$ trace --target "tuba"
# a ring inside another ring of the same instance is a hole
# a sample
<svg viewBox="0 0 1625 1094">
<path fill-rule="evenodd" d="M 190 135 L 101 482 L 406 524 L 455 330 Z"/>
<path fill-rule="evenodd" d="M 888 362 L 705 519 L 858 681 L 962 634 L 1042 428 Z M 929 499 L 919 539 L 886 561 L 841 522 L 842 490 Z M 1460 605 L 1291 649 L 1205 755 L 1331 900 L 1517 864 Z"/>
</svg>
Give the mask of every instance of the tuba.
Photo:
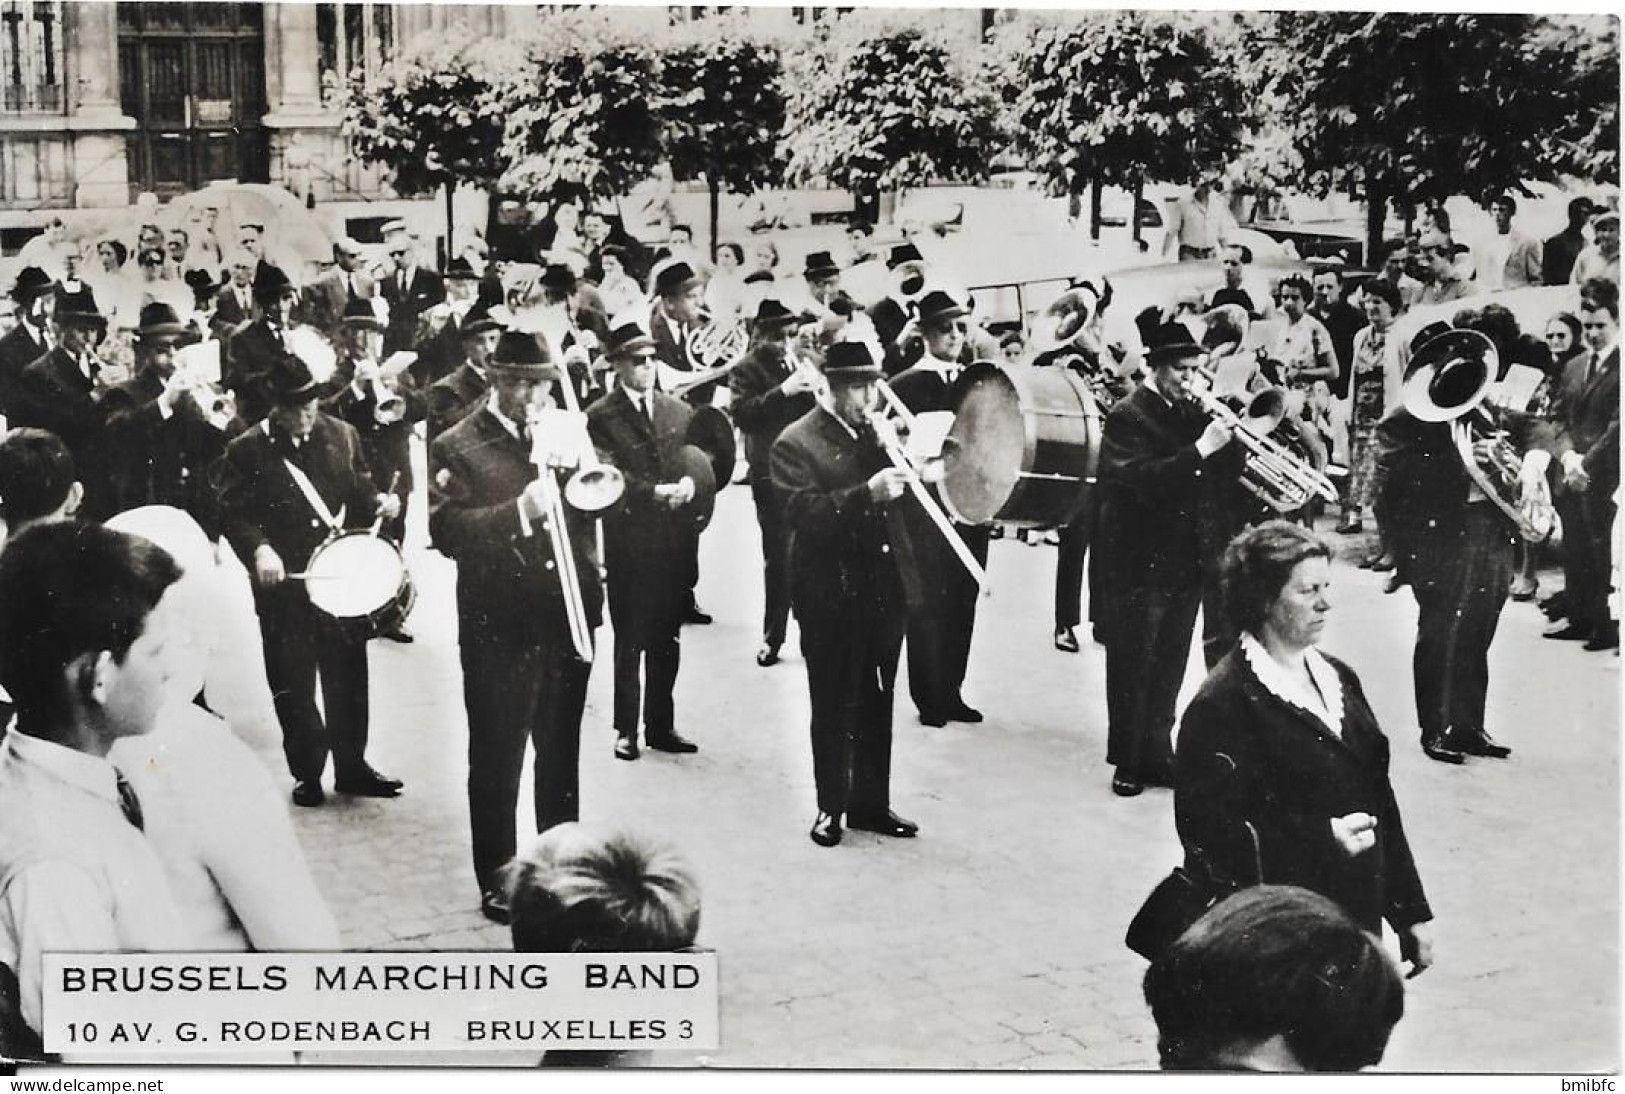
<svg viewBox="0 0 1625 1094">
<path fill-rule="evenodd" d="M 1455 328 L 1431 337 L 1415 350 L 1404 380 L 1403 405 L 1419 421 L 1447 423 L 1455 449 L 1471 481 L 1511 520 L 1522 538 L 1533 543 L 1545 542 L 1558 532 L 1558 516 L 1543 478 L 1530 480 L 1522 476 L 1523 455 L 1513 446 L 1485 404 L 1499 370 L 1499 356 L 1490 338 L 1477 331 Z M 1480 442 L 1489 442 L 1481 453 Z"/>
</svg>

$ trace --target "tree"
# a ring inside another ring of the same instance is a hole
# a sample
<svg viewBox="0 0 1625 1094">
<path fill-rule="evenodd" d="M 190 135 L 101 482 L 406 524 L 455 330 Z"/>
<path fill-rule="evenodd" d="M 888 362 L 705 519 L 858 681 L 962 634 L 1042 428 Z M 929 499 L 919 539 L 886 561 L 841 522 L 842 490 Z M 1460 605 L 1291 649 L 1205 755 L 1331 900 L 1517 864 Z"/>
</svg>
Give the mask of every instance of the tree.
<svg viewBox="0 0 1625 1094">
<path fill-rule="evenodd" d="M 513 58 L 498 45 L 472 36 L 464 29 L 459 28 L 414 40 L 368 84 L 358 77 L 350 84 L 345 102 L 343 128 L 357 157 L 389 169 L 396 192 L 420 196 L 444 189 L 447 207 L 447 241 L 451 238 L 451 193 L 458 183 L 489 187 L 501 176 L 505 91 Z"/>
<path fill-rule="evenodd" d="M 1145 181 L 1185 183 L 1220 173 L 1240 149 L 1247 119 L 1240 84 L 1233 69 L 1213 45 L 1208 28 L 1182 15 L 1133 11 L 1100 11 L 1061 15 L 1034 15 L 1008 22 L 997 32 L 1007 130 L 1013 134 L 1017 150 L 1054 195 L 1078 196 L 1089 184 L 1118 186 L 1134 191 L 1136 208 Z"/>
<path fill-rule="evenodd" d="M 1617 185 L 1620 177 L 1619 136 L 1620 67 L 1618 21 L 1609 15 L 1540 19 L 1532 33 L 1537 58 L 1557 68 L 1550 81 L 1563 89 L 1567 107 L 1565 120 L 1553 135 L 1553 157 L 1559 169 L 1595 182 Z"/>
<path fill-rule="evenodd" d="M 677 180 L 705 179 L 709 193 L 710 249 L 713 260 L 717 251 L 720 192 L 748 193 L 780 182 L 784 170 L 778 147 L 785 123 L 786 104 L 782 81 L 782 61 L 777 47 L 752 33 L 751 24 L 743 14 L 735 13 L 687 24 L 687 31 L 676 31 L 662 57 L 664 96 L 661 108 L 666 147 Z"/>
<path fill-rule="evenodd" d="M 637 40 L 601 12 L 573 10 L 541 19 L 534 33 L 520 45 L 524 58 L 505 96 L 506 124 L 502 154 L 508 165 L 500 183 L 504 189 L 533 199 L 576 200 L 585 197 L 618 198 L 648 176 L 662 157 L 660 102 L 661 63 L 653 42 Z"/>
<path fill-rule="evenodd" d="M 855 13 L 840 20 L 820 48 L 803 53 L 788 75 L 789 98 L 784 145 L 790 180 L 798 182 L 822 181 L 853 191 L 860 209 L 875 210 L 880 192 L 944 180 L 975 182 L 986 178 L 996 147 L 996 104 L 973 60 L 980 52 L 974 38 L 956 40 L 945 27 L 914 25 L 907 14 L 870 11 Z"/>
<path fill-rule="evenodd" d="M 1299 184 L 1322 195 L 1344 187 L 1362 192 L 1367 204 L 1367 254 L 1379 249 L 1389 201 L 1412 203 L 1464 193 L 1479 198 L 1535 180 L 1551 180 L 1566 168 L 1564 148 L 1555 137 L 1571 130 L 1578 93 L 1572 66 L 1542 44 L 1538 17 L 1517 15 L 1464 15 L 1291 12 L 1277 15 L 1272 49 L 1279 97 L 1291 106 L 1285 119 L 1304 162 Z M 1618 95 L 1617 60 L 1610 96 Z"/>
</svg>

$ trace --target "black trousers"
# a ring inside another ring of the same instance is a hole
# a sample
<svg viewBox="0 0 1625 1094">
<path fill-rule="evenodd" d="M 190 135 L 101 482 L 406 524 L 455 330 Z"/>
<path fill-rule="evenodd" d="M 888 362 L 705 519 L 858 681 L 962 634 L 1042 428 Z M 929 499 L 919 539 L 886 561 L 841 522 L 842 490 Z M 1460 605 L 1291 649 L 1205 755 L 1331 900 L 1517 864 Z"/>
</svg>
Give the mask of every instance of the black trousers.
<svg viewBox="0 0 1625 1094">
<path fill-rule="evenodd" d="M 1057 553 L 1055 589 L 1054 620 L 1056 631 L 1075 627 L 1081 622 L 1081 604 L 1083 581 L 1088 548 L 1093 529 L 1093 506 L 1089 505 L 1073 523 L 1062 528 Z M 1091 604 L 1093 604 L 1095 591 L 1091 573 Z"/>
<path fill-rule="evenodd" d="M 474 870 L 482 892 L 500 887 L 500 869 L 513 858 L 516 848 L 516 811 L 527 739 L 534 747 L 533 768 L 535 832 L 579 819 L 579 757 L 580 729 L 591 665 L 578 659 L 567 639 L 544 645 L 480 637 L 473 627 L 463 627 L 460 649 L 464 699 L 469 731 L 467 784 Z"/>
<path fill-rule="evenodd" d="M 261 631 L 267 678 L 282 731 L 284 752 L 291 773 L 296 781 L 320 781 L 331 751 L 336 780 L 360 779 L 367 769 L 364 754 L 368 736 L 369 681 L 365 634 L 356 628 L 339 626 L 312 605 L 298 582 L 286 582 L 274 589 L 257 591 L 255 599 Z M 316 693 L 319 678 L 323 702 L 318 709 Z"/>
<path fill-rule="evenodd" d="M 1201 586 L 1194 585 L 1177 589 L 1131 588 L 1110 592 L 1106 602 L 1107 643 L 1106 676 L 1109 726 L 1107 760 L 1126 778 L 1162 778 L 1172 773 L 1172 735 L 1175 705 L 1189 655 L 1196 616 L 1202 600 Z"/>
<path fill-rule="evenodd" d="M 924 547 L 916 536 L 926 570 L 927 592 L 923 602 L 910 612 L 907 626 L 909 691 L 921 716 L 947 715 L 963 704 L 962 688 L 968 665 L 980 588 L 934 527 Z M 988 555 L 989 534 L 986 528 L 954 525 L 977 561 L 985 567 Z"/>
<path fill-rule="evenodd" d="M 1512 573 L 1512 537 L 1506 522 L 1490 504 L 1468 505 L 1465 517 L 1455 525 L 1421 532 L 1435 541 L 1421 545 L 1420 557 L 1430 559 L 1429 572 L 1409 574 L 1419 609 L 1417 640 L 1413 657 L 1414 685 L 1422 739 L 1452 731 L 1467 733 L 1483 730 L 1488 682 L 1487 657 L 1509 589 Z"/>
<path fill-rule="evenodd" d="M 671 736 L 675 730 L 673 693 L 680 663 L 680 641 L 677 633 L 642 643 L 617 631 L 614 640 L 614 678 L 613 725 L 618 735 L 637 739 L 640 710 L 647 740 L 656 740 Z"/>
<path fill-rule="evenodd" d="M 1565 492 L 1557 496 L 1555 502 L 1563 524 L 1563 562 L 1569 621 L 1580 626 L 1595 627 L 1609 621 L 1608 600 L 1611 567 L 1610 534 L 1615 508 L 1611 498 L 1594 489 L 1583 493 Z"/>
<path fill-rule="evenodd" d="M 766 644 L 776 648 L 784 643 L 790 607 L 790 576 L 788 562 L 788 533 L 783 521 L 783 499 L 770 480 L 753 479 L 750 484 L 761 534 L 764 563 L 764 606 L 763 639 Z"/>
<path fill-rule="evenodd" d="M 890 808 L 889 787 L 895 683 L 904 629 L 903 618 L 851 621 L 809 620 L 798 614 L 802 653 L 806 663 L 811 701 L 811 737 L 818 810 L 832 814 L 884 815 Z"/>
</svg>

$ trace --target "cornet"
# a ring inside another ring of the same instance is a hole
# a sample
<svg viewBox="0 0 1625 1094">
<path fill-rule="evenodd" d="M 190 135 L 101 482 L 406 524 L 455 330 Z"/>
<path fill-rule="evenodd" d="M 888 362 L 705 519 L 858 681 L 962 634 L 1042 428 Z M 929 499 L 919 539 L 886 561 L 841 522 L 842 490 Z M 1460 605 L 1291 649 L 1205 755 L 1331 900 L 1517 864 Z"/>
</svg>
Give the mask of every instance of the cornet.
<svg viewBox="0 0 1625 1094">
<path fill-rule="evenodd" d="M 1296 512 L 1317 495 L 1332 504 L 1339 500 L 1335 484 L 1272 435 L 1286 416 L 1285 392 L 1278 388 L 1269 388 L 1254 394 L 1243 413 L 1238 413 L 1212 392 L 1213 378 L 1211 370 L 1202 369 L 1198 380 L 1189 389 L 1191 397 L 1208 417 L 1225 424 L 1245 453 L 1241 478 L 1243 487 L 1273 509 L 1282 513 Z"/>
<path fill-rule="evenodd" d="M 407 412 L 406 401 L 396 388 L 386 381 L 382 366 L 370 357 L 356 361 L 355 367 L 356 381 L 369 389 L 374 406 L 374 420 L 380 425 L 391 425 L 403 421 Z"/>
</svg>

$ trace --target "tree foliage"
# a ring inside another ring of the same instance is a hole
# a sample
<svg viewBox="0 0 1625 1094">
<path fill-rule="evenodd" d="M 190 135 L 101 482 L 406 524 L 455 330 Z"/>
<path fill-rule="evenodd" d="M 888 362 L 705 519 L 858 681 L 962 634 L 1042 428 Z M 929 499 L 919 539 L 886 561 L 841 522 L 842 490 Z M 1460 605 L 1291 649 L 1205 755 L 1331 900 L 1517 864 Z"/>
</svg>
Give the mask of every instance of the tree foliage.
<svg viewBox="0 0 1625 1094">
<path fill-rule="evenodd" d="M 1221 171 L 1241 147 L 1247 117 L 1240 83 L 1228 57 L 1215 47 L 1209 27 L 1178 14 L 1134 11 L 1097 11 L 1058 15 L 1044 14 L 1015 19 L 1000 29 L 998 43 L 1006 121 L 1018 151 L 1054 194 L 1077 194 L 1090 182 L 1131 188 L 1150 180 L 1184 183 Z"/>
<path fill-rule="evenodd" d="M 785 124 L 786 100 L 782 80 L 782 59 L 777 45 L 753 33 L 745 15 L 736 13 L 687 25 L 686 31 L 673 33 L 663 54 L 661 119 L 675 178 L 682 180 L 706 179 L 732 192 L 746 192 L 779 183 L 783 171 L 778 144 Z"/>
<path fill-rule="evenodd" d="M 792 182 L 823 181 L 864 195 L 925 184 L 933 180 L 980 181 L 986 178 L 996 147 L 996 104 L 974 59 L 978 52 L 974 38 L 957 40 L 944 27 L 919 25 L 899 13 L 862 12 L 843 18 L 820 46 L 799 57 L 788 78 L 789 97 L 784 148 Z"/>
<path fill-rule="evenodd" d="M 1561 88 L 1567 107 L 1565 117 L 1553 135 L 1552 153 L 1558 168 L 1596 182 L 1618 184 L 1620 175 L 1619 137 L 1620 129 L 1619 108 L 1621 84 L 1618 19 L 1610 15 L 1539 20 L 1532 34 L 1538 57 L 1558 68 L 1551 81 Z"/>
<path fill-rule="evenodd" d="M 423 195 L 451 183 L 491 184 L 501 172 L 507 70 L 512 62 L 500 46 L 455 29 L 445 34 L 414 40 L 367 85 L 358 78 L 350 84 L 344 107 L 344 130 L 357 157 L 392 171 L 394 188 L 402 194 Z"/>
</svg>

